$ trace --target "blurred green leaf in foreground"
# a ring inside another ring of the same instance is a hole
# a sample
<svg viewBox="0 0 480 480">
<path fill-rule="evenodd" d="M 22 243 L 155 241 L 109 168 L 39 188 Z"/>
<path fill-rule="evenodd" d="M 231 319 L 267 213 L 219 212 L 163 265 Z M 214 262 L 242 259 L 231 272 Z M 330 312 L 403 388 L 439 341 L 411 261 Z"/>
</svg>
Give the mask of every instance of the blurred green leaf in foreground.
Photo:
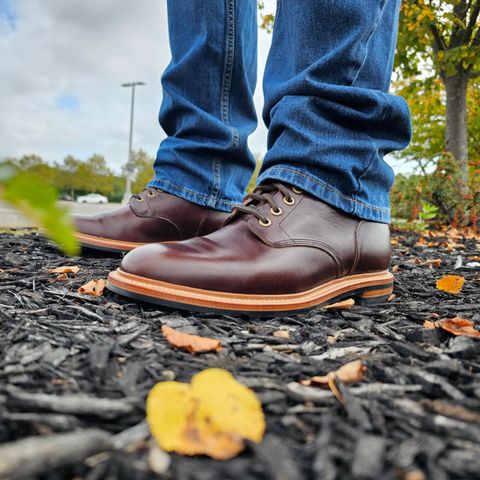
<svg viewBox="0 0 480 480">
<path fill-rule="evenodd" d="M 79 251 L 79 246 L 73 234 L 73 225 L 67 209 L 59 207 L 57 203 L 57 193 L 56 189 L 45 184 L 41 178 L 31 173 L 22 171 L 10 165 L 0 165 L 0 199 L 9 203 L 44 229 L 47 236 L 51 239 L 68 255 L 76 255 Z"/>
</svg>

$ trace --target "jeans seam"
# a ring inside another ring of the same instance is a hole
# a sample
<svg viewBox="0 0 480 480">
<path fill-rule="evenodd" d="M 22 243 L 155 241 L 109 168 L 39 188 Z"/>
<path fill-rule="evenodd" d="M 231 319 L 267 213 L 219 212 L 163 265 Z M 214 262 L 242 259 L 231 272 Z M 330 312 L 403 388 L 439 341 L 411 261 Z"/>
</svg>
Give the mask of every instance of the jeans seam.
<svg viewBox="0 0 480 480">
<path fill-rule="evenodd" d="M 234 59 L 235 39 L 235 0 L 226 0 L 226 28 L 225 59 L 222 82 L 222 94 L 220 107 L 221 109 L 221 119 L 224 123 L 229 124 L 229 103 L 232 80 Z"/>
<path fill-rule="evenodd" d="M 351 197 L 345 195 L 329 185 L 311 176 L 301 172 L 292 168 L 280 167 L 271 167 L 262 174 L 262 175 L 268 176 L 269 172 L 277 170 L 295 174 L 305 178 L 305 179 L 317 184 L 330 191 L 338 196 L 355 204 L 358 204 L 375 211 L 387 213 L 389 212 L 389 208 L 384 208 L 376 207 Z"/>
<path fill-rule="evenodd" d="M 226 7 L 225 26 L 225 59 L 223 71 L 221 90 L 220 109 L 220 115 L 221 121 L 230 126 L 229 118 L 230 96 L 232 83 L 235 47 L 235 0 L 225 0 Z M 210 190 L 210 194 L 207 199 L 207 203 L 211 205 L 215 204 L 220 193 L 221 185 L 221 160 L 215 156 L 212 163 L 213 175 L 213 185 Z M 232 129 L 232 138 L 229 150 L 234 150 L 238 147 L 239 141 L 239 134 L 236 129 Z"/>
<path fill-rule="evenodd" d="M 175 189 L 189 193 L 193 196 L 201 199 L 207 201 L 211 198 L 211 195 L 206 195 L 192 190 L 183 186 L 181 186 L 169 180 L 156 178 L 150 183 L 151 185 L 158 184 L 165 184 L 169 185 Z M 232 202 L 220 199 L 216 197 L 214 202 L 227 206 L 234 206 L 238 204 L 237 202 Z"/>
<path fill-rule="evenodd" d="M 359 67 L 350 85 L 353 87 L 358 78 L 359 74 L 366 62 L 369 50 L 369 43 L 375 32 L 379 24 L 382 14 L 387 3 L 385 0 L 383 0 L 383 4 L 379 10 L 379 13 L 375 21 L 375 23 L 365 42 L 365 50 L 362 62 Z"/>
<path fill-rule="evenodd" d="M 230 151 L 234 151 L 238 148 L 240 141 L 240 135 L 237 129 L 231 126 L 229 113 L 230 105 L 230 96 L 232 85 L 236 43 L 235 39 L 236 31 L 235 0 L 226 0 L 226 32 L 225 55 L 225 59 L 222 83 L 221 112 L 221 120 L 230 127 L 232 136 L 230 145 L 228 149 Z"/>
</svg>

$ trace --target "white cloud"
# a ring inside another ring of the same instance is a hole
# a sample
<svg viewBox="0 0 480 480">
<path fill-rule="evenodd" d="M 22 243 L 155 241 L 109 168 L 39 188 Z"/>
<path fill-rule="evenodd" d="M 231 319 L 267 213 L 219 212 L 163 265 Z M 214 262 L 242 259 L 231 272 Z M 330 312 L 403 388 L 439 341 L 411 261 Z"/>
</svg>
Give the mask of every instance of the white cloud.
<svg viewBox="0 0 480 480">
<path fill-rule="evenodd" d="M 127 158 L 130 90 L 119 87 L 121 83 L 134 80 L 145 81 L 147 85 L 137 89 L 134 142 L 134 148 L 143 148 L 153 155 L 164 135 L 156 120 L 161 100 L 160 76 L 169 60 L 166 13 L 166 2 L 159 0 L 144 0 L 137 2 L 122 0 L 108 0 L 81 2 L 74 0 L 9 0 L 17 16 L 14 31 L 6 21 L 0 23 L 0 157 L 37 153 L 49 161 L 59 161 L 69 153 L 84 159 L 96 152 L 105 155 L 110 165 L 118 171 Z M 270 39 L 266 32 L 260 31 L 259 79 L 255 100 L 260 115 L 262 106 L 261 79 Z M 256 152 L 265 149 L 266 131 L 260 119 L 260 127 L 251 139 L 252 150 Z M 58 100 L 63 94 L 79 100 L 78 108 L 58 108 Z M 274 0 L 265 3 L 273 10 Z"/>
</svg>

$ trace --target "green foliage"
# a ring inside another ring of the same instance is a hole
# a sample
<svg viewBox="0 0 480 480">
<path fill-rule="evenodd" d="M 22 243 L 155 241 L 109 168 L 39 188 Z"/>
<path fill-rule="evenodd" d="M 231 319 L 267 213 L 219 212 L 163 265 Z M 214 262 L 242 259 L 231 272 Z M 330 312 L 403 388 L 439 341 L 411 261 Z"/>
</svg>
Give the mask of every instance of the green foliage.
<svg viewBox="0 0 480 480">
<path fill-rule="evenodd" d="M 463 0 L 404 0 L 401 7 L 396 64 L 403 77 L 416 77 L 424 72 L 425 66 L 431 65 L 438 75 L 455 75 L 461 70 L 473 76 L 480 71 L 480 26 L 478 21 L 480 6 L 477 0 L 467 2 Z"/>
<path fill-rule="evenodd" d="M 154 159 L 148 155 L 145 151 L 141 150 L 133 153 L 132 158 L 132 162 L 134 166 L 135 171 L 135 175 L 134 180 L 132 184 L 132 192 L 138 192 L 144 189 L 147 184 L 154 178 L 154 172 L 153 167 Z"/>
<path fill-rule="evenodd" d="M 71 156 L 66 157 L 62 164 L 56 164 L 55 167 L 56 174 L 54 184 L 58 186 L 61 191 L 68 192 L 73 196 L 77 193 L 91 193 L 89 192 L 100 193 L 109 196 L 114 193 L 115 176 L 111 169 L 107 166 L 105 158 L 103 156 L 95 154 L 84 162 Z"/>
<path fill-rule="evenodd" d="M 421 175 L 416 174 L 408 176 L 398 174 L 391 194 L 392 217 L 413 221 L 417 219 L 422 220 L 422 210 L 425 215 L 425 208 L 420 210 L 421 205 L 431 205 L 436 208 L 435 219 L 443 223 L 454 223 L 460 225 L 475 224 L 478 220 L 478 212 L 480 204 L 480 161 L 470 161 L 469 192 L 466 196 L 462 184 L 460 168 L 457 162 L 450 155 L 446 154 L 439 158 L 435 171 Z"/>
<path fill-rule="evenodd" d="M 419 214 L 418 218 L 418 222 L 416 226 L 419 231 L 425 231 L 429 226 L 427 222 L 436 218 L 439 212 L 439 210 L 437 206 L 424 202 L 422 205 L 422 209 Z"/>
<path fill-rule="evenodd" d="M 54 241 L 69 255 L 76 255 L 80 250 L 72 231 L 72 223 L 67 210 L 56 205 L 57 192 L 54 188 L 48 185 L 36 174 L 19 170 L 12 165 L 4 164 L 0 166 L 0 198 L 11 204 L 42 227 L 50 238 Z"/>
<path fill-rule="evenodd" d="M 422 79 L 415 79 L 408 81 L 400 80 L 396 82 L 396 93 L 406 98 L 409 104 L 413 127 L 413 133 L 410 145 L 404 150 L 397 153 L 396 157 L 412 163 L 422 174 L 430 167 L 434 166 L 444 151 L 445 137 L 445 117 L 444 90 L 441 81 L 435 78 Z"/>
<path fill-rule="evenodd" d="M 0 165 L 12 165 L 22 171 L 28 172 L 42 179 L 45 184 L 56 187 L 62 193 L 66 193 L 74 198 L 79 195 L 92 192 L 104 194 L 112 200 L 118 195 L 118 189 L 119 179 L 107 165 L 104 157 L 100 155 L 94 155 L 85 161 L 68 156 L 62 162 L 51 165 L 46 162 L 40 157 L 36 155 L 25 155 L 19 159 L 9 158 L 2 161 Z"/>
<path fill-rule="evenodd" d="M 258 154 L 255 157 L 256 162 L 256 166 L 251 178 L 247 186 L 246 191 L 247 193 L 251 193 L 254 189 L 256 186 L 257 179 L 262 163 L 263 159 L 262 155 Z"/>
<path fill-rule="evenodd" d="M 260 12 L 260 16 L 261 20 L 260 28 L 265 29 L 268 33 L 272 33 L 275 19 L 275 15 L 272 13 L 264 13 L 265 11 L 265 6 L 263 1 L 258 1 L 258 8 Z"/>
</svg>

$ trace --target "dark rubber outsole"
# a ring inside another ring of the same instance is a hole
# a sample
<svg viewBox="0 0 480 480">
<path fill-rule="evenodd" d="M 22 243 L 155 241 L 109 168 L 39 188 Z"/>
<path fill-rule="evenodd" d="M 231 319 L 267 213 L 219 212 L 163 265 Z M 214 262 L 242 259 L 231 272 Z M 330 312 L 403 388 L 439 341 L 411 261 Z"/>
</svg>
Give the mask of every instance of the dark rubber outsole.
<svg viewBox="0 0 480 480">
<path fill-rule="evenodd" d="M 100 246 L 88 244 L 87 243 L 79 242 L 80 246 L 81 246 L 82 250 L 95 251 L 114 253 L 120 255 L 128 253 L 131 250 L 122 250 L 109 247 Z"/>
</svg>

